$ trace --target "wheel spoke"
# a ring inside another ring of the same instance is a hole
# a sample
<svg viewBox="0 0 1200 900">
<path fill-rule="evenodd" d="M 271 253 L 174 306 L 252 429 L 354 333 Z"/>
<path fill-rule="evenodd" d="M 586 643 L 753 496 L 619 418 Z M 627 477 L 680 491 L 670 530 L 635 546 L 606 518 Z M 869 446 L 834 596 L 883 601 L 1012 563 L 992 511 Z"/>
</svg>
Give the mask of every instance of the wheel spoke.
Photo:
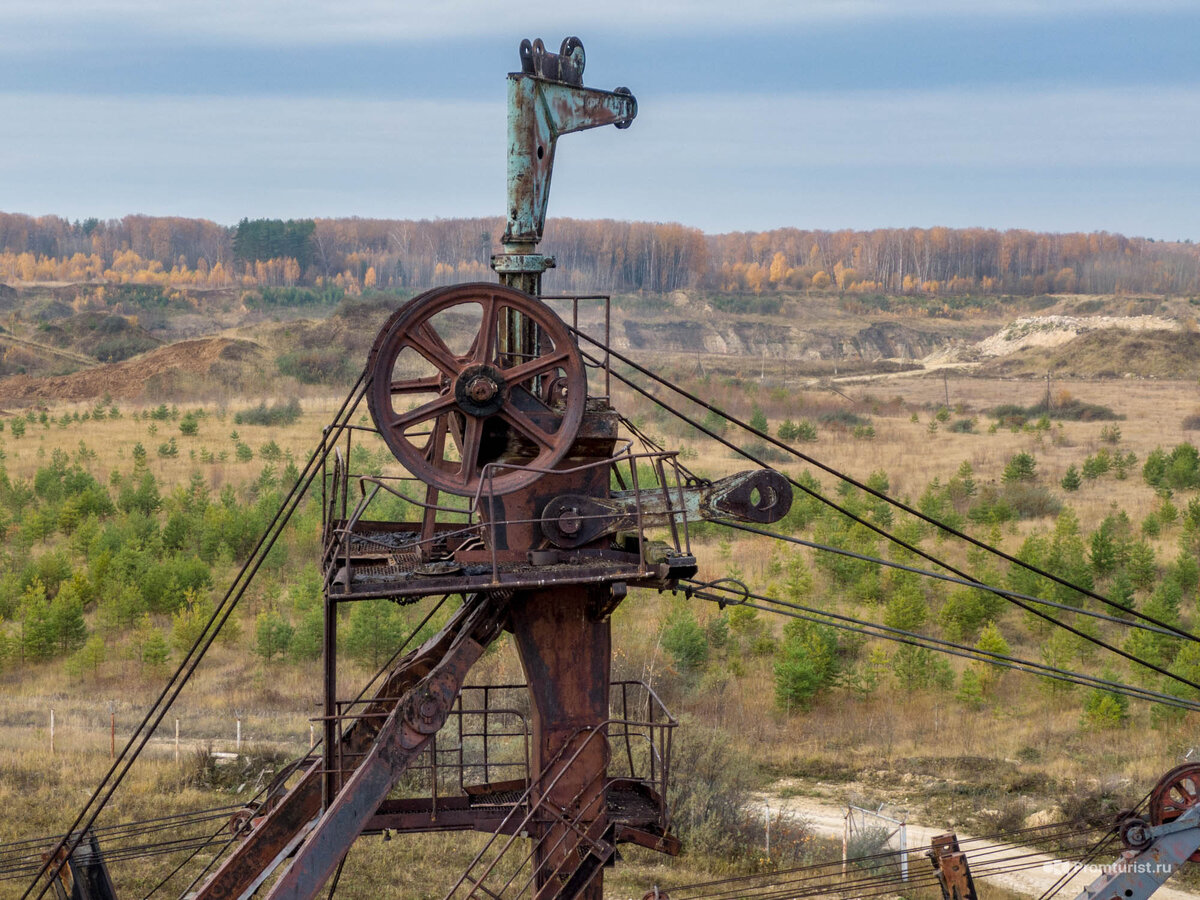
<svg viewBox="0 0 1200 900">
<path fill-rule="evenodd" d="M 500 305 L 493 296 L 481 301 L 482 311 L 480 329 L 471 347 L 469 354 L 474 363 L 481 364 L 494 364 L 496 356 L 497 334 Z"/>
<path fill-rule="evenodd" d="M 412 329 L 406 340 L 406 344 L 435 366 L 445 375 L 451 378 L 456 377 L 461 368 L 459 361 L 427 320 Z"/>
<path fill-rule="evenodd" d="M 443 385 L 443 376 L 437 375 L 424 378 L 420 378 L 391 382 L 390 389 L 391 394 L 440 393 Z"/>
<path fill-rule="evenodd" d="M 544 449 L 549 449 L 552 445 L 552 435 L 548 434 L 543 430 L 524 412 L 512 404 L 507 404 L 500 410 L 499 415 L 524 435 Z"/>
<path fill-rule="evenodd" d="M 550 355 L 539 357 L 504 371 L 505 380 L 512 384 L 519 384 L 557 368 L 570 359 L 570 354 L 565 351 L 560 351 Z"/>
<path fill-rule="evenodd" d="M 437 415 L 454 404 L 453 394 L 445 394 L 414 409 L 394 417 L 390 424 L 391 429 L 396 432 L 401 433 L 410 426 L 427 420 Z"/>
<path fill-rule="evenodd" d="M 448 416 L 443 415 L 438 417 L 435 422 L 429 440 L 423 453 L 424 459 L 428 462 L 436 464 L 444 458 L 445 450 L 445 444 L 448 428 Z"/>
<path fill-rule="evenodd" d="M 472 481 L 477 474 L 483 419 L 467 414 L 460 448 L 461 460 L 460 477 L 464 484 Z"/>
</svg>

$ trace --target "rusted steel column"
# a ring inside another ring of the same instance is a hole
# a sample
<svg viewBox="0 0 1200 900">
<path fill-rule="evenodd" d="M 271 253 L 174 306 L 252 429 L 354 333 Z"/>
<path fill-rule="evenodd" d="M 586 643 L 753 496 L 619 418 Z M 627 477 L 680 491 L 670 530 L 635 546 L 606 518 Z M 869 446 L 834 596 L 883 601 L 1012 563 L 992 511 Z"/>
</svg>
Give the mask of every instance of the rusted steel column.
<svg viewBox="0 0 1200 900">
<path fill-rule="evenodd" d="M 512 599 L 510 625 L 528 682 L 533 706 L 533 773 L 548 782 L 563 773 L 545 798 L 554 809 L 561 809 L 591 835 L 602 836 L 607 827 L 604 785 L 608 752 L 607 741 L 601 736 L 586 740 L 608 718 L 611 657 L 611 633 L 608 621 L 593 621 L 588 614 L 595 590 L 609 591 L 606 585 L 596 588 L 573 586 L 518 594 Z M 579 864 L 579 836 L 545 814 L 540 823 L 535 858 L 539 866 L 538 896 L 555 896 L 554 888 L 546 883 L 555 871 L 569 871 Z M 586 900 L 602 900 L 602 872 L 597 872 L 588 888 L 577 896 Z M 543 772 L 556 758 L 558 762 L 550 772 Z M 535 792 L 535 803 L 543 798 Z"/>
<path fill-rule="evenodd" d="M 324 688 L 323 721 L 323 749 L 324 771 L 322 783 L 322 808 L 328 807 L 334 800 L 341 783 L 340 758 L 341 745 L 338 739 L 337 704 L 337 605 L 327 592 L 324 599 L 323 651 L 322 655 Z"/>
</svg>

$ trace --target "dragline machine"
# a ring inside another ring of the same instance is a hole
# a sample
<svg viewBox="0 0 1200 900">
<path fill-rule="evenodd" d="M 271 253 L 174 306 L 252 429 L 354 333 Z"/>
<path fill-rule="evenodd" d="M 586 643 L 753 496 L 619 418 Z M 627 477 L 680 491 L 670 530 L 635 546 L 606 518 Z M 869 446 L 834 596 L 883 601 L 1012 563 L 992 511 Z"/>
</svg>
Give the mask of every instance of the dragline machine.
<svg viewBox="0 0 1200 900">
<path fill-rule="evenodd" d="M 507 225 L 492 265 L 500 280 L 434 289 L 401 306 L 382 327 L 369 353 L 365 394 L 375 429 L 407 473 L 400 478 L 365 476 L 349 471 L 350 447 L 338 447 L 325 485 L 324 565 L 326 593 L 324 748 L 293 785 L 243 816 L 244 839 L 195 894 L 197 900 L 246 897 L 281 868 L 266 897 L 312 897 L 335 873 L 354 840 L 364 832 L 483 831 L 495 841 L 453 888 L 454 896 L 602 897 L 602 871 L 623 841 L 677 853 L 665 801 L 674 721 L 648 686 L 611 680 L 610 615 L 631 586 L 668 588 L 697 570 L 686 540 L 688 522 L 711 514 L 762 523 L 777 521 L 789 508 L 792 489 L 776 472 L 751 471 L 714 483 L 689 483 L 669 452 L 637 452 L 619 437 L 620 415 L 590 380 L 571 329 L 540 295 L 542 274 L 554 261 L 539 254 L 557 139 L 562 135 L 605 125 L 627 128 L 637 115 L 636 100 L 627 88 L 605 91 L 583 86 L 584 48 L 571 37 L 553 54 L 539 40 L 520 44 L 521 71 L 508 75 Z M 395 665 L 373 695 L 353 700 L 339 695 L 336 634 L 339 605 L 377 598 L 405 603 L 433 595 L 460 595 L 464 601 L 437 635 Z M 511 632 L 528 685 L 464 687 L 467 674 L 491 642 Z M 386 498 L 413 512 L 407 522 L 372 518 Z"/>
<path fill-rule="evenodd" d="M 554 260 L 539 254 L 557 138 L 605 124 L 627 129 L 637 114 L 637 101 L 625 87 L 608 92 L 583 86 L 584 46 L 572 36 L 553 54 L 539 40 L 520 44 L 521 71 L 508 75 L 507 225 L 492 264 L 499 280 L 431 289 L 397 309 L 375 338 L 363 376 L 347 404 L 366 398 L 374 428 L 350 424 L 348 415 L 323 440 L 324 697 L 321 747 L 286 770 L 260 799 L 232 817 L 229 853 L 185 893 L 196 900 L 311 898 L 338 878 L 352 844 L 363 834 L 474 831 L 491 835 L 446 898 L 602 899 L 602 874 L 622 842 L 678 854 L 667 804 L 674 720 L 648 684 L 613 680 L 609 617 L 632 587 L 671 589 L 698 572 L 688 538 L 689 524 L 708 519 L 766 524 L 781 520 L 792 502 L 792 485 L 782 474 L 762 467 L 713 482 L 696 478 L 668 451 L 620 436 L 643 437 L 611 404 L 609 356 L 582 353 L 577 340 L 580 301 L 600 301 L 608 346 L 607 298 L 541 297 L 541 278 Z M 1099 879 L 1083 900 L 1142 900 L 1200 846 L 1197 766 L 1174 772 L 1158 786 L 1148 819 L 1126 817 L 1119 831 L 1129 850 L 1120 870 Z M 379 599 L 404 604 L 431 596 L 445 621 L 440 630 L 356 696 L 345 696 L 338 677 L 338 610 L 348 604 Z M 114 895 L 94 834 L 55 857 L 51 883 L 64 900 L 110 900 Z M 493 641 L 510 632 L 527 682 L 519 685 L 468 685 L 467 675 Z M 931 854 L 946 896 L 964 900 L 975 893 L 968 866 L 950 835 Z M 354 472 L 352 439 L 364 430 L 378 434 L 404 471 L 398 474 Z M 571 301 L 572 327 L 549 304 Z"/>
</svg>

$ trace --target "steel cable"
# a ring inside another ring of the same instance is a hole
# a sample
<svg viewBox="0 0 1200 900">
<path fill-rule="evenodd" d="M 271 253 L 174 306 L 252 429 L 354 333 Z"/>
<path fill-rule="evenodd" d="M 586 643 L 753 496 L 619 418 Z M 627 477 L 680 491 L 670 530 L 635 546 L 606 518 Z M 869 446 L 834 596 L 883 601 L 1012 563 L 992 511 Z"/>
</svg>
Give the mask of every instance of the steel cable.
<svg viewBox="0 0 1200 900">
<path fill-rule="evenodd" d="M 897 499 L 858 480 L 796 449 L 707 402 L 688 391 L 664 379 L 612 348 L 572 327 L 571 332 L 664 387 L 797 458 L 943 531 L 1051 581 L 1126 613 L 1168 630 L 1180 637 L 1200 642 L 1199 636 L 1123 605 L 1005 552 L 960 530 L 946 524 Z M 614 370 L 613 375 L 663 408 L 717 439 L 746 458 L 766 468 L 765 463 L 692 422 L 656 397 L 638 388 Z M 900 543 L 899 539 L 880 531 L 884 537 Z M 832 505 L 830 501 L 810 491 L 814 497 Z M 581 350 L 583 355 L 595 362 L 600 361 Z"/>
<path fill-rule="evenodd" d="M 991 592 L 1002 590 L 1005 596 L 1012 597 L 1067 612 L 1154 633 L 1171 636 L 1172 632 L 1154 625 L 1123 619 L 1093 610 L 1085 609 L 1006 589 L 997 589 L 982 582 L 908 565 L 881 557 L 876 557 L 837 547 L 790 536 L 734 521 L 717 519 L 712 521 L 716 524 L 733 529 L 768 537 L 819 551 L 842 556 L 963 586 Z"/>
<path fill-rule="evenodd" d="M 25 900 L 37 889 L 39 881 L 53 868 L 53 873 L 37 892 L 36 898 L 42 898 L 88 828 L 92 826 L 191 676 L 239 601 L 318 473 L 320 464 L 327 458 L 365 392 L 369 374 L 364 368 L 322 438 L 251 553 L 210 617 L 208 622 L 68 829 L 64 838 L 53 850 L 21 897 Z"/>
<path fill-rule="evenodd" d="M 686 594 L 722 605 L 740 605 L 759 610 L 926 649 L 1086 687 L 1090 687 L 1138 699 L 1192 711 L 1200 711 L 1200 703 L 1138 687 L 1015 657 L 911 632 L 754 593 L 725 587 L 719 583 L 687 582 Z M 783 610 L 748 602 L 747 597 L 776 606 L 783 606 Z M 725 596 L 706 593 L 711 590 L 725 591 Z"/>
<path fill-rule="evenodd" d="M 989 586 L 983 588 L 1051 624 L 1064 629 L 1080 638 L 1110 651 L 1128 660 L 1188 686 L 1200 692 L 1200 684 L 1140 658 L 1093 635 L 1088 634 L 1012 596 L 1002 588 Z M 783 474 L 789 483 L 848 518 L 908 551 L 968 581 L 983 584 L 961 570 L 938 558 L 927 551 L 893 534 L 872 522 L 854 513 L 794 478 Z M 697 429 L 762 468 L 769 469 L 768 465 L 762 460 L 682 413 L 668 406 L 652 394 L 614 370 L 612 376 L 657 404 L 684 422 Z M 1109 604 L 1169 630 L 1173 633 L 1194 640 L 1200 639 L 1193 635 L 1117 604 Z M 864 486 L 863 489 L 896 504 L 885 495 Z M 922 519 L 940 527 L 945 527 L 930 518 L 914 511 Z M 971 541 L 984 549 L 995 549 L 972 538 Z M 1054 580 L 1074 589 L 1072 585 L 1055 576 Z M 846 476 L 840 476 L 852 484 L 858 486 L 858 482 Z M 671 388 L 668 383 L 650 374 L 650 377 Z M 738 420 L 730 417 L 729 421 L 749 428 Z M 1040 575 L 1041 571 L 1019 563 Z M 1006 559 L 1013 559 L 1006 554 L 995 551 Z M 951 533 L 958 533 L 951 529 L 944 529 Z M 900 504 L 901 508 L 908 510 L 906 505 Z M 590 356 L 584 351 L 580 351 L 585 356 Z M 821 466 L 833 472 L 837 471 Z"/>
</svg>

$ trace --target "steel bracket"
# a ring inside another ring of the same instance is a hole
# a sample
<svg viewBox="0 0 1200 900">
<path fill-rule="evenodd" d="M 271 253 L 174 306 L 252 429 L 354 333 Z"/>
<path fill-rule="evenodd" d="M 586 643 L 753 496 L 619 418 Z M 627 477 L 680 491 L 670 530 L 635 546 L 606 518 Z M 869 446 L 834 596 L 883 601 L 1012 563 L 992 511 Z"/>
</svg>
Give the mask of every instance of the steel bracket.
<svg viewBox="0 0 1200 900">
<path fill-rule="evenodd" d="M 522 71 L 508 75 L 508 129 L 507 226 L 502 241 L 505 253 L 494 256 L 491 264 L 498 273 L 539 272 L 554 264 L 533 251 L 543 235 L 556 142 L 561 135 L 606 125 L 628 128 L 637 114 L 637 101 L 626 87 L 610 91 L 583 87 L 582 80 L 585 58 L 582 42 L 573 36 L 564 40 L 558 55 L 546 52 L 540 40 L 521 42 Z"/>
</svg>

